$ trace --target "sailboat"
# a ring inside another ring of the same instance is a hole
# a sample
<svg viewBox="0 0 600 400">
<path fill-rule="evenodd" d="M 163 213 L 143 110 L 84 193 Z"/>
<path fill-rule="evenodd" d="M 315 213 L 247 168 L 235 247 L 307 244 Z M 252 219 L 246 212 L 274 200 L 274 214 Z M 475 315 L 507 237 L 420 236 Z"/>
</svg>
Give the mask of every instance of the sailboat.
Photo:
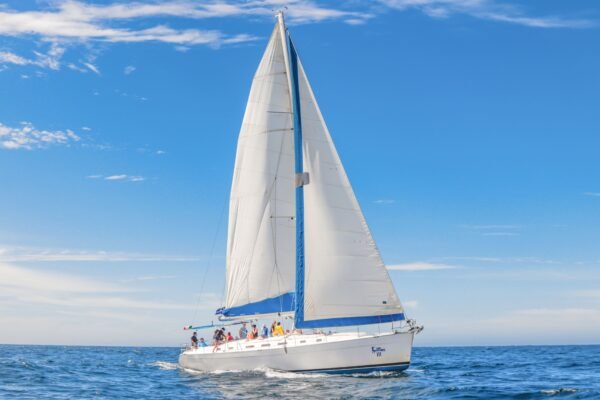
<svg viewBox="0 0 600 400">
<path fill-rule="evenodd" d="M 402 306 L 338 155 L 290 35 L 285 25 L 283 13 L 279 11 L 276 24 L 253 80 L 238 142 L 230 200 L 226 268 L 226 292 L 224 306 L 217 311 L 221 325 L 261 319 L 285 318 L 293 320 L 293 330 L 282 336 L 235 340 L 208 347 L 188 347 L 180 353 L 179 363 L 181 367 L 198 371 L 235 370 L 266 368 L 285 371 L 347 373 L 402 370 L 409 366 L 414 335 L 423 330 L 412 320 L 407 320 Z M 368 333 L 355 326 L 391 324 L 390 332 Z M 347 328 L 345 332 L 330 331 Z"/>
</svg>

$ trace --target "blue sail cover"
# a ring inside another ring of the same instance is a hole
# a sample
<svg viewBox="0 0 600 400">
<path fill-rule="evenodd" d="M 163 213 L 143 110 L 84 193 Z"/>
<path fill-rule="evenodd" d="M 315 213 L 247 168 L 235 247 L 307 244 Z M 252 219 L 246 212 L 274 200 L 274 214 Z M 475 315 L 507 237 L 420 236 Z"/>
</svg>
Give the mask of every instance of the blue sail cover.
<svg viewBox="0 0 600 400">
<path fill-rule="evenodd" d="M 230 308 L 222 308 L 217 310 L 215 314 L 227 317 L 249 316 L 263 314 L 273 314 L 293 311 L 295 300 L 294 292 L 290 292 L 277 297 L 265 299 L 260 301 Z"/>
</svg>

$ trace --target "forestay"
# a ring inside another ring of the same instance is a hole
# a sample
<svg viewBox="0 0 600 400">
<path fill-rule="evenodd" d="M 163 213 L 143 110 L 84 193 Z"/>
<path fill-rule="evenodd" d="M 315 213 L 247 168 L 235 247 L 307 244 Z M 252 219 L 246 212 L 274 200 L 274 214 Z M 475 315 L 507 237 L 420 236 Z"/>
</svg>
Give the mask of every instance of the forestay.
<svg viewBox="0 0 600 400">
<path fill-rule="evenodd" d="M 285 312 L 292 310 L 295 279 L 295 225 L 293 128 L 292 124 L 289 87 L 282 31 L 282 27 L 277 23 L 253 80 L 238 142 L 235 167 L 230 199 L 227 258 L 226 293 L 225 309 L 220 312 L 227 317 Z"/>
</svg>

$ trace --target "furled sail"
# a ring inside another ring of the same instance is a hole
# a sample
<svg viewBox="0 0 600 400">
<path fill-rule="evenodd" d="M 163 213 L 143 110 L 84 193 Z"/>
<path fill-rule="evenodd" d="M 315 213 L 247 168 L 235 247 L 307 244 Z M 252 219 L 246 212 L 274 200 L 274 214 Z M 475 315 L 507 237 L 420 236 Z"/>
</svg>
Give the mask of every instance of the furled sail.
<svg viewBox="0 0 600 400">
<path fill-rule="evenodd" d="M 295 283 L 295 223 L 293 131 L 289 85 L 284 45 L 283 24 L 277 24 L 254 77 L 239 138 L 230 201 L 227 255 L 226 294 L 225 307 L 219 312 L 227 317 L 288 312 L 293 309 L 293 295 Z"/>
<path fill-rule="evenodd" d="M 312 327 L 357 325 L 404 320 L 403 309 L 359 205 L 331 138 L 303 68 L 290 41 L 291 65 L 297 64 L 296 71 L 292 72 L 293 87 L 299 91 L 303 164 L 303 171 L 308 173 L 308 183 L 303 187 L 304 199 L 303 209 L 304 213 L 304 270 L 297 278 L 300 286 L 298 292 L 304 301 L 296 309 L 296 324 L 297 328 Z"/>
</svg>

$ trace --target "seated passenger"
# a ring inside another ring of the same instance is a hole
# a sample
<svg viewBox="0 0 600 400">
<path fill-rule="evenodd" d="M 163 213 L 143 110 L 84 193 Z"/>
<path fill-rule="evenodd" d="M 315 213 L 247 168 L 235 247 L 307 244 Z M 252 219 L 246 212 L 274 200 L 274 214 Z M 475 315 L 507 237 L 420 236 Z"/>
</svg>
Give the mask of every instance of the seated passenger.
<svg viewBox="0 0 600 400">
<path fill-rule="evenodd" d="M 242 323 L 242 327 L 240 327 L 239 332 L 238 331 L 240 339 L 245 339 L 247 335 L 247 333 L 246 322 Z"/>
<path fill-rule="evenodd" d="M 256 325 L 252 325 L 252 329 L 251 331 L 253 338 L 254 339 L 258 338 L 259 335 L 258 330 Z"/>
<path fill-rule="evenodd" d="M 227 334 L 227 338 L 226 338 L 228 342 L 231 341 L 235 340 L 234 339 L 232 335 L 231 336 L 231 332 L 228 332 Z"/>
<path fill-rule="evenodd" d="M 200 338 L 198 345 L 200 347 L 207 347 L 207 343 L 205 342 L 204 338 Z"/>
<path fill-rule="evenodd" d="M 268 338 L 269 335 L 269 331 L 268 327 L 264 324 L 263 324 L 261 336 L 263 338 Z"/>
<path fill-rule="evenodd" d="M 284 332 L 280 322 L 277 322 L 277 324 L 274 329 L 273 332 L 273 336 L 283 336 L 284 334 Z"/>
</svg>

